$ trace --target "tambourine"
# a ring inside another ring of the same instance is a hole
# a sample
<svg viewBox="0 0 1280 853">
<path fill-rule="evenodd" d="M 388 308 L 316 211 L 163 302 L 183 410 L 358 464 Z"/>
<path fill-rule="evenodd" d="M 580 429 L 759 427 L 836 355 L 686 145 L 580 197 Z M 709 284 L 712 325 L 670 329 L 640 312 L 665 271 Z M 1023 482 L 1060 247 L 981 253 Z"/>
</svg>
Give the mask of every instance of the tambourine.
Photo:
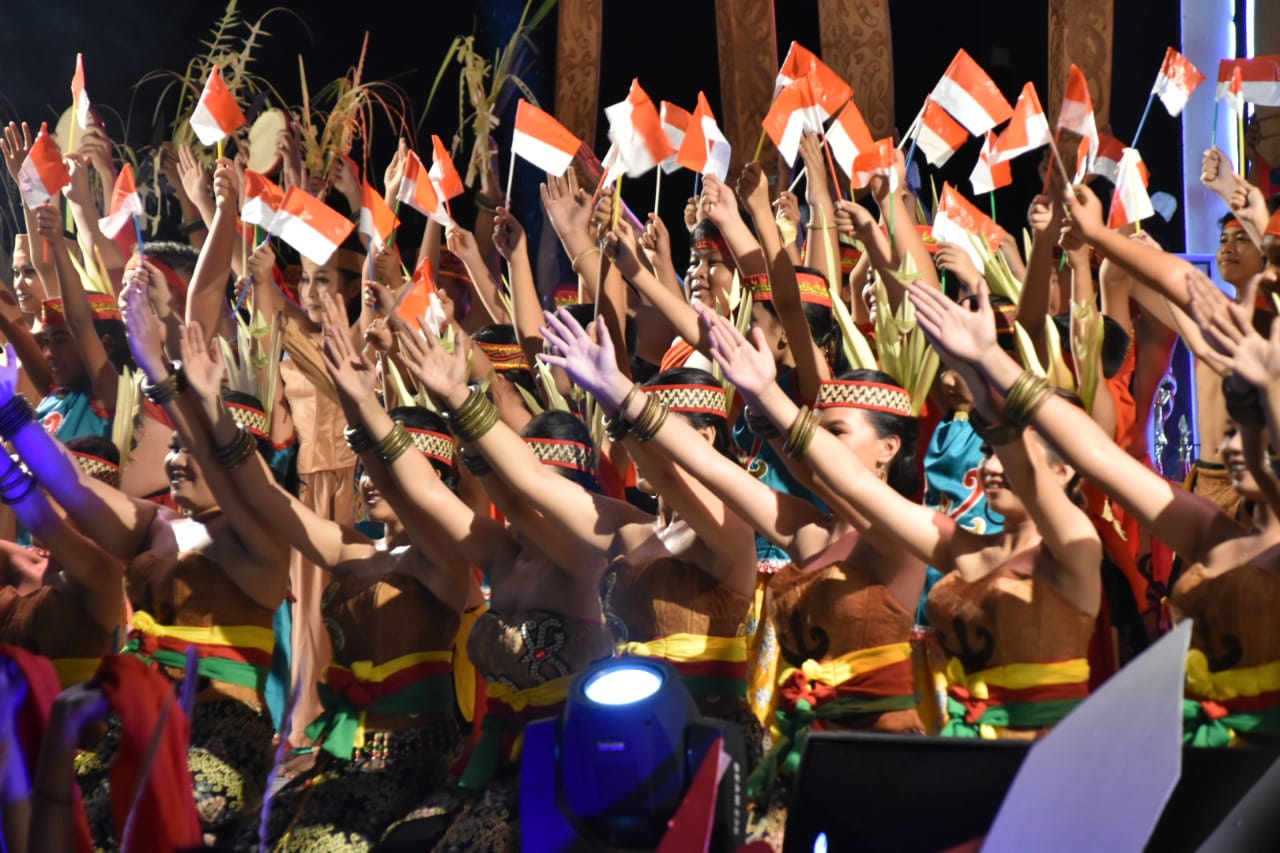
<svg viewBox="0 0 1280 853">
<path fill-rule="evenodd" d="M 250 128 L 248 140 L 249 146 L 248 168 L 267 175 L 280 165 L 280 155 L 276 148 L 279 135 L 287 126 L 287 119 L 283 111 L 273 108 L 265 110 L 259 115 Z"/>
</svg>

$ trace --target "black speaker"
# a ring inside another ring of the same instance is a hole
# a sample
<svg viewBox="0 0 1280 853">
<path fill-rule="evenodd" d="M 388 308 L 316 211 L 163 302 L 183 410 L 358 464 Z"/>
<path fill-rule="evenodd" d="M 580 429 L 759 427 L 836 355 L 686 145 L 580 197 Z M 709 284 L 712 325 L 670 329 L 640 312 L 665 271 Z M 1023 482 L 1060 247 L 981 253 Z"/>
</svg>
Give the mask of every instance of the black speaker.
<svg viewBox="0 0 1280 853">
<path fill-rule="evenodd" d="M 788 813 L 784 849 L 788 853 L 811 853 L 820 834 L 826 836 L 826 849 L 834 851 L 891 851 L 898 853 L 940 851 L 986 835 L 1031 744 L 1024 742 L 921 737 L 851 732 L 811 732 L 806 739 Z M 1154 851 L 1195 851 L 1280 756 L 1280 752 L 1246 749 L 1198 749 L 1184 748 L 1182 775 L 1147 847 Z M 1265 849 L 1280 849 L 1280 826 L 1255 825 L 1253 835 Z"/>
</svg>

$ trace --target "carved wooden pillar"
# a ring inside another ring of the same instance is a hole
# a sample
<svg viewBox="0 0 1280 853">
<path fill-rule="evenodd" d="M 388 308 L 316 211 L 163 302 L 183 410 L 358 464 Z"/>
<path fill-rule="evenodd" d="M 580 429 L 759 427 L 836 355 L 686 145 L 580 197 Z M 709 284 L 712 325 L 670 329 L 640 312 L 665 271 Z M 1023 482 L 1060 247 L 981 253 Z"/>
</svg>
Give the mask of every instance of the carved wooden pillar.
<svg viewBox="0 0 1280 853">
<path fill-rule="evenodd" d="M 558 18 L 555 115 L 562 124 L 574 133 L 590 147 L 594 147 L 599 96 L 602 28 L 602 0 L 559 0 Z"/>
<path fill-rule="evenodd" d="M 1049 0 L 1049 97 L 1046 106 L 1050 123 L 1056 122 L 1071 64 L 1079 66 L 1087 78 L 1097 124 L 1100 129 L 1109 122 L 1113 44 L 1113 0 Z M 1067 151 L 1063 151 L 1064 159 L 1070 161 Z"/>
<path fill-rule="evenodd" d="M 778 62 L 773 4 L 772 0 L 716 0 L 717 37 L 721 86 L 721 106 L 717 118 L 732 147 L 731 173 L 753 158 L 761 131 L 761 123 L 770 106 Z"/>
<path fill-rule="evenodd" d="M 1280 4 L 1273 2 L 1255 4 L 1255 19 L 1251 24 L 1254 35 L 1256 55 L 1280 54 Z M 1280 166 L 1280 107 L 1255 107 L 1255 116 L 1260 128 L 1261 138 L 1258 144 L 1259 152 L 1273 168 Z M 1216 79 L 1216 73 L 1205 70 L 1212 79 L 1205 86 L 1211 85 Z"/>
<path fill-rule="evenodd" d="M 888 0 L 819 0 L 819 10 L 821 37 L 821 55 L 824 61 L 853 87 L 856 102 L 874 137 L 878 139 L 891 135 L 894 129 L 894 98 L 891 31 Z"/>
</svg>

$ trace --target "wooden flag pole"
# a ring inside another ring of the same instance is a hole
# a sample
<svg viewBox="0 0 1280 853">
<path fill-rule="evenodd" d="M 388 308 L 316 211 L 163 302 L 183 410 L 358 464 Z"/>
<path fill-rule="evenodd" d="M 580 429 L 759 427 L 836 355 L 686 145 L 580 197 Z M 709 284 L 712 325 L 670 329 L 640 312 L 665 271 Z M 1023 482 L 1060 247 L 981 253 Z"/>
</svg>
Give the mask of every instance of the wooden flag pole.
<svg viewBox="0 0 1280 853">
<path fill-rule="evenodd" d="M 619 174 L 615 183 L 613 204 L 611 216 L 611 229 L 616 228 L 619 220 L 622 207 L 621 196 L 621 188 L 623 179 L 623 175 Z"/>
<path fill-rule="evenodd" d="M 763 152 L 764 145 L 767 138 L 767 131 L 762 130 L 753 159 L 753 161 L 758 163 Z"/>
<path fill-rule="evenodd" d="M 1237 126 L 1238 154 L 1239 158 L 1238 167 L 1240 177 L 1244 178 L 1247 172 L 1246 157 L 1245 126 L 1244 108 L 1242 102 L 1241 110 L 1237 115 Z"/>
</svg>

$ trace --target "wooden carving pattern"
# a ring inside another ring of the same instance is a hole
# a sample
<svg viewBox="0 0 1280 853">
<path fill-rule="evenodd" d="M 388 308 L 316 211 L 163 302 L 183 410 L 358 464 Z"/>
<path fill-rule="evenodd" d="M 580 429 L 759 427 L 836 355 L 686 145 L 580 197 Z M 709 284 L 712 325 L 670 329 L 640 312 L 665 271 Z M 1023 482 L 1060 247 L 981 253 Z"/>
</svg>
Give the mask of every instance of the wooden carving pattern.
<svg viewBox="0 0 1280 853">
<path fill-rule="evenodd" d="M 1071 65 L 1078 64 L 1088 81 L 1098 127 L 1103 128 L 1109 120 L 1113 47 L 1114 0 L 1049 0 L 1049 95 L 1046 107 L 1051 125 L 1056 119 Z"/>
<path fill-rule="evenodd" d="M 732 147 L 731 173 L 753 158 L 761 130 L 761 123 L 771 103 L 778 60 L 772 0 L 716 0 L 717 33 L 721 88 L 721 107 L 716 117 Z"/>
<path fill-rule="evenodd" d="M 874 137 L 881 138 L 891 135 L 894 130 L 894 98 L 891 31 L 888 0 L 819 0 L 822 59 L 853 86 L 855 99 Z"/>
<path fill-rule="evenodd" d="M 555 114 L 561 123 L 589 145 L 594 146 L 599 95 L 602 28 L 602 0 L 559 0 Z"/>
</svg>

